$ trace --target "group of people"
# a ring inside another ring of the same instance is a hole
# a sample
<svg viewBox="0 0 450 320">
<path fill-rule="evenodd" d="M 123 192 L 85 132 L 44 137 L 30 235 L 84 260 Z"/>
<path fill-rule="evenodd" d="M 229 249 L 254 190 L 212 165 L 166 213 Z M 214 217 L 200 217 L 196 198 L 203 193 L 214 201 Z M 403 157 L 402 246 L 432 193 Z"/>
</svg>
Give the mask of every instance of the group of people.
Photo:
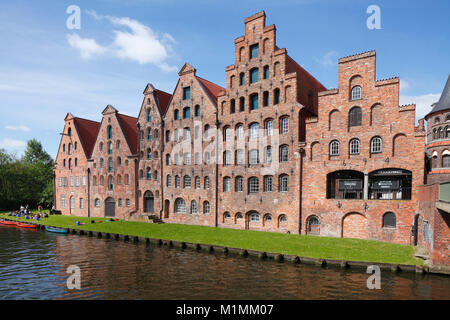
<svg viewBox="0 0 450 320">
<path fill-rule="evenodd" d="M 27 220 L 28 219 L 38 220 L 42 218 L 46 218 L 49 216 L 48 213 L 43 213 L 43 207 L 39 205 L 38 209 L 38 213 L 32 213 L 28 205 L 24 206 L 20 206 L 20 210 L 15 211 L 9 213 L 9 216 L 13 216 L 20 217 L 24 216 Z"/>
</svg>

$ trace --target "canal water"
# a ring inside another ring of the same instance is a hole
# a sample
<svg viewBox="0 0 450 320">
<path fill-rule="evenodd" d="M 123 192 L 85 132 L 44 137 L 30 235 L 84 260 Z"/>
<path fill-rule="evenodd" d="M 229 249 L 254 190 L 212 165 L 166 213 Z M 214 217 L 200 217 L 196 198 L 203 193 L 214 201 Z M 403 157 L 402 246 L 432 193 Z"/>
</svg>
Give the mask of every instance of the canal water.
<svg viewBox="0 0 450 320">
<path fill-rule="evenodd" d="M 289 262 L 261 261 L 256 258 L 225 256 L 221 253 L 206 253 L 118 241 L 93 238 L 83 236 L 54 234 L 43 231 L 34 231 L 5 226 L 0 226 L 0 299 L 450 299 L 450 277 L 404 273 L 396 274 L 386 271 L 381 271 L 381 290 L 367 290 L 366 282 L 369 275 L 360 270 L 342 270 L 338 268 L 324 268 L 306 265 L 295 265 Z M 65 272 L 70 265 L 77 265 L 81 271 L 81 289 L 68 290 L 66 281 L 70 275 Z"/>
</svg>

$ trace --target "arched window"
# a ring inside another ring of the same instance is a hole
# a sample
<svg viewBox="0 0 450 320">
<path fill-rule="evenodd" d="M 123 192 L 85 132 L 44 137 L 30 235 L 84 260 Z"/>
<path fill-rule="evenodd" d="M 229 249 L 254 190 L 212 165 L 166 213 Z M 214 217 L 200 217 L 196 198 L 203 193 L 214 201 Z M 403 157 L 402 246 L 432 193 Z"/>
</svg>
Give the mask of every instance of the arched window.
<svg viewBox="0 0 450 320">
<path fill-rule="evenodd" d="M 235 183 L 235 191 L 238 192 L 243 192 L 243 178 L 242 176 L 238 176 L 237 178 L 236 176 Z"/>
<path fill-rule="evenodd" d="M 259 133 L 259 125 L 258 123 L 254 123 L 250 125 L 250 129 L 249 136 L 250 139 L 258 139 Z"/>
<path fill-rule="evenodd" d="M 208 176 L 207 175 L 204 179 L 204 189 L 209 189 L 210 187 L 210 180 Z"/>
<path fill-rule="evenodd" d="M 171 175 L 167 175 L 166 180 L 166 185 L 167 187 L 171 187 L 171 181 L 172 183 Z"/>
<path fill-rule="evenodd" d="M 191 208 L 190 213 L 192 214 L 197 213 L 197 204 L 196 200 L 192 200 L 191 203 Z"/>
<path fill-rule="evenodd" d="M 186 188 L 190 188 L 191 186 L 191 177 L 189 175 L 185 175 L 183 178 L 183 187 Z"/>
<path fill-rule="evenodd" d="M 99 147 L 99 149 L 102 153 L 103 149 L 103 145 L 104 146 L 103 142 L 100 142 Z"/>
<path fill-rule="evenodd" d="M 108 179 L 108 188 L 109 190 L 113 190 L 113 176 L 109 176 Z"/>
<path fill-rule="evenodd" d="M 97 177 L 95 176 L 93 176 L 93 185 L 96 186 L 97 186 Z"/>
<path fill-rule="evenodd" d="M 249 217 L 251 222 L 259 222 L 260 220 L 260 215 L 258 213 L 254 212 L 252 213 L 251 213 Z"/>
<path fill-rule="evenodd" d="M 434 120 L 434 123 L 439 123 L 440 122 L 440 118 L 438 117 L 437 116 Z"/>
<path fill-rule="evenodd" d="M 121 185 L 122 183 L 122 179 L 121 175 L 118 175 L 117 178 L 117 185 Z"/>
<path fill-rule="evenodd" d="M 281 174 L 279 178 L 279 191 L 282 192 L 288 192 L 289 190 L 289 176 L 286 174 Z"/>
<path fill-rule="evenodd" d="M 108 160 L 108 171 L 111 172 L 113 171 L 113 160 L 114 159 L 110 158 Z"/>
<path fill-rule="evenodd" d="M 269 77 L 269 66 L 267 65 L 265 66 L 264 67 L 264 79 L 268 79 Z"/>
<path fill-rule="evenodd" d="M 388 212 L 383 215 L 382 226 L 384 228 L 396 228 L 396 217 L 394 213 L 392 212 Z"/>
<path fill-rule="evenodd" d="M 231 141 L 231 128 L 228 126 L 226 126 L 223 130 L 223 137 L 224 141 Z"/>
<path fill-rule="evenodd" d="M 239 102 L 239 111 L 241 112 L 245 111 L 245 99 L 244 97 L 240 97 Z"/>
<path fill-rule="evenodd" d="M 271 146 L 268 146 L 265 148 L 264 161 L 266 164 L 271 164 L 272 162 L 272 148 Z"/>
<path fill-rule="evenodd" d="M 269 93 L 268 91 L 264 91 L 263 94 L 263 107 L 267 107 L 269 104 Z"/>
<path fill-rule="evenodd" d="M 381 137 L 373 137 L 371 141 L 371 152 L 372 154 L 381 153 L 382 151 L 382 141 Z"/>
<path fill-rule="evenodd" d="M 239 77 L 240 81 L 239 85 L 240 83 L 240 87 L 241 86 L 245 84 L 245 73 L 240 73 Z"/>
<path fill-rule="evenodd" d="M 147 133 L 147 140 L 150 141 L 152 140 L 152 132 L 151 128 L 148 128 Z"/>
<path fill-rule="evenodd" d="M 236 104 L 235 99 L 231 99 L 230 104 L 230 112 L 231 114 L 235 113 L 236 109 Z"/>
<path fill-rule="evenodd" d="M 350 110 L 349 115 L 349 127 L 357 126 L 361 126 L 362 124 L 362 112 L 360 107 L 354 107 Z"/>
<path fill-rule="evenodd" d="M 195 107 L 195 117 L 199 117 L 200 115 L 200 107 L 201 106 L 197 105 Z"/>
<path fill-rule="evenodd" d="M 95 199 L 95 207 L 100 207 L 101 204 L 100 199 Z"/>
<path fill-rule="evenodd" d="M 231 216 L 229 212 L 225 212 L 223 216 L 224 218 L 224 220 L 231 218 Z"/>
<path fill-rule="evenodd" d="M 175 177 L 175 188 L 179 188 L 180 186 L 180 178 L 177 174 Z"/>
<path fill-rule="evenodd" d="M 70 128 L 68 128 L 68 136 L 72 136 L 72 129 Z"/>
<path fill-rule="evenodd" d="M 120 167 L 121 165 L 121 157 L 117 157 L 117 166 Z"/>
<path fill-rule="evenodd" d="M 442 168 L 446 168 L 450 167 L 450 155 L 448 154 L 444 154 L 442 157 Z"/>
<path fill-rule="evenodd" d="M 68 163 L 69 167 L 70 170 L 72 167 L 72 159 L 69 159 Z"/>
<path fill-rule="evenodd" d="M 245 160 L 245 156 L 244 151 L 243 149 L 240 149 L 236 151 L 236 164 L 239 165 L 244 165 Z"/>
<path fill-rule="evenodd" d="M 190 107 L 185 107 L 183 110 L 183 119 L 187 119 L 190 118 Z"/>
<path fill-rule="evenodd" d="M 130 184 L 130 179 L 128 174 L 126 174 L 125 177 L 125 184 L 128 185 Z"/>
<path fill-rule="evenodd" d="M 240 124 L 236 126 L 236 134 L 237 140 L 244 140 L 244 129 L 242 125 Z"/>
<path fill-rule="evenodd" d="M 195 189 L 200 189 L 200 178 L 201 177 L 197 176 L 195 178 Z"/>
<path fill-rule="evenodd" d="M 148 122 L 152 121 L 152 116 L 151 109 L 148 109 L 147 112 L 147 120 Z"/>
<path fill-rule="evenodd" d="M 151 172 L 151 168 L 148 167 L 146 170 L 147 170 L 146 173 L 147 180 L 151 180 L 152 177 Z"/>
<path fill-rule="evenodd" d="M 286 117 L 281 118 L 280 123 L 280 133 L 283 134 L 287 134 L 289 130 L 289 118 L 285 116 Z"/>
<path fill-rule="evenodd" d="M 264 176 L 264 192 L 272 192 L 273 190 L 273 176 Z"/>
<path fill-rule="evenodd" d="M 177 109 L 175 110 L 174 111 L 174 120 L 179 120 L 179 110 Z"/>
<path fill-rule="evenodd" d="M 360 153 L 360 143 L 359 139 L 353 138 L 355 139 L 351 139 L 349 145 L 349 151 L 350 155 L 359 155 Z"/>
<path fill-rule="evenodd" d="M 252 165 L 257 165 L 259 162 L 259 150 L 257 149 L 253 149 L 249 151 L 249 164 Z"/>
<path fill-rule="evenodd" d="M 272 217 L 271 214 L 266 214 L 264 217 L 264 221 L 267 222 L 271 222 L 272 221 Z"/>
<path fill-rule="evenodd" d="M 108 139 L 112 139 L 112 126 L 108 126 L 107 129 L 107 137 Z"/>
<path fill-rule="evenodd" d="M 271 119 L 269 119 L 265 121 L 265 130 L 266 136 L 272 136 L 273 134 L 273 120 Z"/>
<path fill-rule="evenodd" d="M 335 140 L 330 143 L 330 156 L 339 156 L 340 152 L 340 146 L 339 141 Z"/>
<path fill-rule="evenodd" d="M 231 151 L 227 150 L 228 151 L 224 151 L 223 156 L 223 162 L 224 166 L 228 166 L 231 165 Z"/>
<path fill-rule="evenodd" d="M 203 213 L 205 214 L 209 214 L 210 212 L 210 203 L 208 201 L 204 201 L 203 206 Z"/>
<path fill-rule="evenodd" d="M 351 100 L 356 100 L 361 99 L 362 95 L 362 91 L 360 86 L 354 86 L 351 91 Z"/>
<path fill-rule="evenodd" d="M 250 82 L 251 84 L 254 83 L 258 82 L 258 68 L 254 68 L 250 70 Z"/>
<path fill-rule="evenodd" d="M 175 201 L 175 212 L 178 213 L 186 213 L 186 205 L 185 201 L 181 198 L 177 198 Z"/>
<path fill-rule="evenodd" d="M 278 105 L 280 102 L 280 89 L 278 88 L 277 87 L 274 91 L 274 98 L 273 96 L 274 101 L 274 105 Z"/>
<path fill-rule="evenodd" d="M 255 93 L 250 96 L 250 110 L 257 110 L 258 108 L 258 95 L 259 94 Z"/>
<path fill-rule="evenodd" d="M 319 235 L 320 233 L 320 222 L 317 216 L 310 216 L 307 221 L 307 234 Z"/>
<path fill-rule="evenodd" d="M 285 162 L 289 161 L 289 146 L 287 145 L 282 145 L 280 148 L 280 162 Z"/>
<path fill-rule="evenodd" d="M 223 182 L 223 191 L 226 192 L 231 192 L 231 178 L 229 177 L 224 177 Z"/>
<path fill-rule="evenodd" d="M 210 135 L 210 127 L 207 123 L 204 128 L 204 131 L 205 139 L 209 139 Z"/>
<path fill-rule="evenodd" d="M 147 159 L 150 160 L 152 159 L 152 156 L 151 149 L 147 149 Z"/>
<path fill-rule="evenodd" d="M 258 193 L 259 191 L 259 181 L 257 177 L 250 177 L 248 181 L 248 192 L 251 193 Z"/>
</svg>

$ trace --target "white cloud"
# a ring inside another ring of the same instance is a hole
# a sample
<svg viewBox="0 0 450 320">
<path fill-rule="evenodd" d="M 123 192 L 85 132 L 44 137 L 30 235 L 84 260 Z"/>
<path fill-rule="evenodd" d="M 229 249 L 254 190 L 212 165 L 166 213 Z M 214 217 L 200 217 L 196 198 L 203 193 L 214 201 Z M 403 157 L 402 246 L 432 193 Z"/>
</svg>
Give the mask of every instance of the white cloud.
<svg viewBox="0 0 450 320">
<path fill-rule="evenodd" d="M 103 54 L 106 52 L 106 48 L 98 44 L 95 39 L 82 38 L 77 34 L 73 34 L 67 35 L 67 39 L 69 43 L 72 47 L 77 48 L 80 52 L 82 59 L 89 59 L 95 56 Z"/>
<path fill-rule="evenodd" d="M 408 81 L 404 79 L 400 79 L 400 92 L 402 92 L 406 90 L 410 87 L 409 81 Z"/>
<path fill-rule="evenodd" d="M 88 59 L 96 55 L 108 53 L 119 58 L 134 61 L 140 64 L 154 64 L 164 71 L 176 71 L 178 67 L 169 65 L 166 61 L 169 57 L 172 51 L 171 45 L 176 42 L 170 34 L 166 33 L 161 35 L 155 32 L 149 27 L 136 20 L 126 17 L 118 17 L 98 15 L 94 10 L 87 10 L 87 14 L 98 20 L 106 19 L 112 24 L 117 27 L 123 27 L 128 30 L 114 30 L 114 40 L 109 46 L 102 46 L 97 43 L 95 39 L 82 38 L 75 34 L 68 36 L 68 41 L 71 46 L 80 50 L 82 57 Z"/>
<path fill-rule="evenodd" d="M 0 141 L 0 148 L 3 148 L 9 151 L 23 151 L 26 145 L 26 142 L 21 140 L 17 140 L 8 138 L 4 138 L 4 139 Z"/>
<path fill-rule="evenodd" d="M 316 62 L 317 61 L 323 66 L 327 68 L 327 67 L 331 67 L 337 65 L 338 55 L 339 54 L 335 51 L 330 51 L 325 54 L 319 59 L 315 58 Z"/>
<path fill-rule="evenodd" d="M 427 114 L 432 110 L 431 105 L 439 100 L 440 96 L 440 94 L 423 94 L 425 95 L 412 96 L 400 95 L 400 105 L 410 104 L 415 103 L 416 105 L 416 120 L 423 118 Z"/>
<path fill-rule="evenodd" d="M 29 132 L 30 130 L 30 128 L 26 126 L 22 125 L 16 126 L 7 125 L 9 126 L 5 126 L 5 128 L 9 130 L 18 131 Z"/>
</svg>

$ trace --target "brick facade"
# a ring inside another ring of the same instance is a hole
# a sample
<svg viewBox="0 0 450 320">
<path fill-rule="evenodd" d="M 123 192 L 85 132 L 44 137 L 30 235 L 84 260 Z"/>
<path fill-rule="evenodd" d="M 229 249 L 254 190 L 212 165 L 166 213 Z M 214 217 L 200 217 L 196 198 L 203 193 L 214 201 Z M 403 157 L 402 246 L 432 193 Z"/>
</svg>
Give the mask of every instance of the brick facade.
<svg viewBox="0 0 450 320">
<path fill-rule="evenodd" d="M 245 34 L 235 40 L 235 63 L 226 68 L 226 89 L 197 76 L 197 70 L 187 63 L 180 69 L 178 82 L 172 95 L 147 85 L 138 119 L 122 115 L 109 105 L 104 111 L 101 124 L 92 125 L 98 132 L 90 151 L 78 158 L 78 173 L 60 164 L 70 156 L 62 148 L 69 143 L 69 136 L 63 135 L 55 169 L 55 180 L 77 174 L 88 176 L 85 188 L 56 187 L 56 206 L 66 214 L 105 216 L 108 197 L 115 206 L 115 216 L 126 219 L 153 214 L 167 222 L 246 229 L 380 240 L 406 244 L 411 243 L 411 228 L 419 208 L 419 186 L 424 184 L 425 166 L 424 156 L 425 134 L 423 120 L 415 127 L 415 105 L 399 106 L 399 78 L 376 80 L 375 67 L 377 54 L 373 51 L 339 59 L 338 89 L 328 90 L 276 44 L 276 29 L 274 25 L 266 26 L 264 11 L 245 19 Z M 60 199 L 63 195 L 90 198 L 83 209 L 62 207 Z M 65 130 L 72 125 L 73 117 L 67 116 Z M 112 155 L 108 151 L 108 142 L 113 142 Z M 78 140 L 77 132 L 73 129 L 72 140 Z M 109 157 L 113 164 L 110 172 Z"/>
<path fill-rule="evenodd" d="M 424 182 L 424 162 L 423 149 L 425 141 L 423 122 L 415 128 L 415 105 L 399 106 L 399 79 L 376 80 L 375 75 L 376 52 L 369 52 L 340 59 L 338 88 L 319 93 L 319 115 L 308 118 L 306 122 L 306 132 L 303 203 L 302 228 L 303 232 L 330 236 L 372 239 L 409 244 L 413 217 L 417 210 L 417 187 Z M 397 175 L 405 175 L 395 190 L 388 192 L 373 192 L 378 179 L 389 181 L 400 178 Z M 396 223 L 388 227 L 383 227 L 383 216 L 388 212 L 394 212 Z M 352 189 L 352 180 L 359 185 Z M 386 176 L 376 178 L 383 171 Z M 350 183 L 347 190 L 346 183 Z"/>
</svg>

